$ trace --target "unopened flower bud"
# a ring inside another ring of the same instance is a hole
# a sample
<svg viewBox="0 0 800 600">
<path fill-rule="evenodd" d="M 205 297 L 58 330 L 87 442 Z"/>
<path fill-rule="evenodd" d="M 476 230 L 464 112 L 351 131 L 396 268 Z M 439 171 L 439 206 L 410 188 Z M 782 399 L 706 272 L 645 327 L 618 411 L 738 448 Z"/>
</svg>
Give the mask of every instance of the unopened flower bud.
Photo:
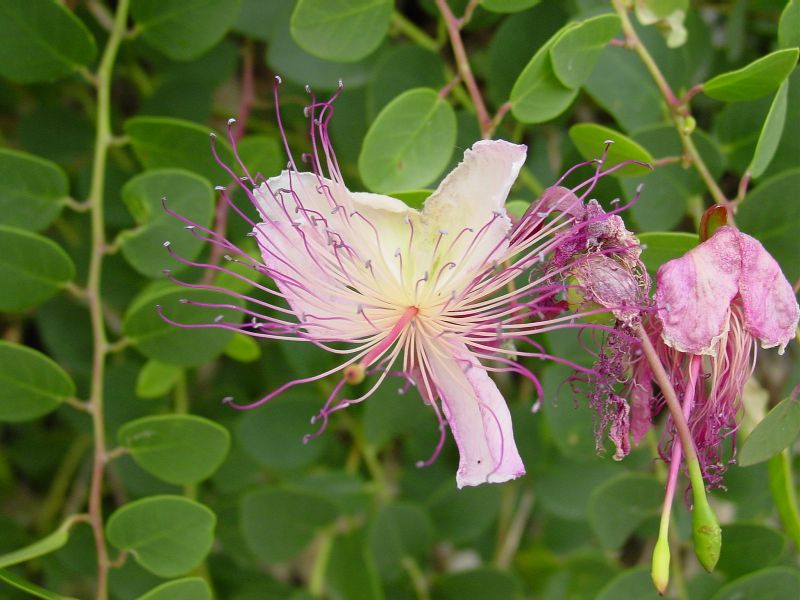
<svg viewBox="0 0 800 600">
<path fill-rule="evenodd" d="M 652 580 L 659 594 L 663 595 L 669 583 L 670 557 L 670 552 L 668 536 L 660 536 L 654 548 L 652 560 L 651 575 Z"/>
</svg>

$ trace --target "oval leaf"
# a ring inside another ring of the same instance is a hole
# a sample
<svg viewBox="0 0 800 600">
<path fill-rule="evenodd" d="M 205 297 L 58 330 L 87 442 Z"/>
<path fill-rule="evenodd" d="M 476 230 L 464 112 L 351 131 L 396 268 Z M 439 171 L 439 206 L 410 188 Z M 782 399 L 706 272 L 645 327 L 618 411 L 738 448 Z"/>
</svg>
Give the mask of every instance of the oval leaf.
<svg viewBox="0 0 800 600">
<path fill-rule="evenodd" d="M 119 237 L 122 252 L 128 263 L 145 276 L 156 277 L 166 267 L 175 272 L 185 269 L 185 265 L 171 258 L 164 252 L 163 243 L 169 240 L 175 253 L 189 260 L 195 259 L 206 243 L 189 231 L 183 221 L 167 213 L 163 208 L 162 198 L 169 210 L 181 215 L 191 222 L 206 228 L 210 227 L 213 215 L 214 193 L 207 180 L 190 172 L 178 170 L 157 170 L 141 174 L 128 181 L 122 190 L 122 198 L 139 227 L 133 230 L 124 231 Z"/>
<path fill-rule="evenodd" d="M 765 172 L 775 154 L 783 133 L 787 113 L 789 80 L 787 79 L 781 85 L 773 100 L 757 141 L 752 161 L 748 168 L 753 178 L 758 178 Z"/>
<path fill-rule="evenodd" d="M 212 596 L 211 591 L 208 585 L 203 579 L 197 577 L 193 577 L 167 582 L 151 590 L 137 599 L 140 600 L 212 600 Z"/>
<path fill-rule="evenodd" d="M 649 566 L 627 570 L 615 577 L 602 588 L 598 594 L 595 600 L 618 600 L 625 599 L 648 600 L 660 600 L 661 597 L 654 587 Z"/>
<path fill-rule="evenodd" d="M 610 128 L 590 123 L 581 123 L 569 128 L 569 136 L 583 157 L 588 160 L 599 158 L 602 154 L 607 141 L 614 142 L 610 147 L 604 163 L 604 169 L 612 167 L 624 161 L 634 160 L 652 165 L 653 159 L 649 152 L 630 138 Z M 617 176 L 634 176 L 648 174 L 652 169 L 640 165 L 630 164 L 613 173 Z"/>
<path fill-rule="evenodd" d="M 167 117 L 152 117 L 142 116 L 128 119 L 124 125 L 125 131 L 130 138 L 134 152 L 141 163 L 147 169 L 175 168 L 188 170 L 204 177 L 212 183 L 227 181 L 229 177 L 216 162 L 211 152 L 209 134 L 213 133 L 206 127 L 189 121 Z M 230 146 L 226 141 L 217 136 L 215 143 L 220 159 L 230 166 L 236 165 Z"/>
<path fill-rule="evenodd" d="M 0 341 L 0 420 L 13 422 L 35 419 L 54 410 L 63 402 L 75 394 L 75 385 L 65 371 L 48 357 L 41 353 L 25 346 Z"/>
<path fill-rule="evenodd" d="M 0 226 L 0 279 L 4 290 L 0 297 L 0 310 L 9 311 L 22 310 L 39 304 L 57 294 L 75 276 L 75 267 L 69 256 L 55 243 L 44 237 L 24 230 Z"/>
<path fill-rule="evenodd" d="M 741 466 L 745 467 L 765 461 L 780 452 L 794 442 L 800 434 L 800 400 L 795 396 L 790 396 L 782 401 L 772 409 L 747 437 L 738 454 L 737 462 Z"/>
<path fill-rule="evenodd" d="M 626 473 L 605 482 L 593 490 L 589 498 L 589 523 L 605 548 L 612 549 L 619 548 L 636 528 L 640 526 L 646 519 L 659 514 L 664 496 L 663 485 L 653 476 L 641 474 Z"/>
<path fill-rule="evenodd" d="M 371 526 L 369 534 L 369 545 L 381 576 L 388 580 L 398 579 L 404 572 L 403 561 L 408 558 L 421 559 L 428 552 L 433 542 L 433 525 L 429 515 L 418 506 L 408 503 L 396 503 L 384 507 L 376 516 Z"/>
<path fill-rule="evenodd" d="M 570 29 L 574 25 L 570 25 L 560 30 L 544 44 L 540 47 L 520 74 L 511 90 L 510 99 L 513 115 L 522 122 L 529 123 L 539 123 L 555 118 L 566 110 L 578 94 L 578 90 L 567 87 L 561 83 L 555 74 L 550 56 L 550 50 L 561 35 Z"/>
<path fill-rule="evenodd" d="M 800 0 L 789 0 L 779 20 L 778 34 L 779 46 L 783 48 L 790 48 L 800 46 Z"/>
<path fill-rule="evenodd" d="M 780 532 L 765 526 L 752 523 L 733 523 L 722 526 L 722 537 L 724 541 L 716 568 L 732 577 L 736 577 L 768 566 L 775 562 L 782 554 L 787 540 Z"/>
<path fill-rule="evenodd" d="M 488 11 L 502 13 L 512 13 L 522 11 L 539 3 L 542 0 L 481 0 L 480 5 Z"/>
<path fill-rule="evenodd" d="M 614 14 L 603 14 L 582 21 L 566 30 L 555 42 L 550 50 L 550 55 L 554 72 L 561 83 L 570 88 L 577 88 L 583 85 L 588 79 L 602 51 L 611 39 L 620 32 L 621 26 L 619 17 Z"/>
<path fill-rule="evenodd" d="M 358 61 L 368 55 L 379 46 L 388 29 L 394 4 L 393 0 L 340 0 L 333 2 L 329 0 L 298 0 L 290 21 L 290 31 L 295 41 L 304 49 L 313 55 L 328 60 L 346 62 Z"/>
<path fill-rule="evenodd" d="M 518 581 L 510 574 L 492 568 L 485 567 L 472 570 L 447 574 L 438 581 L 435 590 L 435 597 L 439 600 L 482 600 L 488 598 L 503 598 L 510 599 L 519 597 L 521 593 L 521 587 Z"/>
<path fill-rule="evenodd" d="M 703 84 L 703 90 L 705 94 L 713 98 L 726 102 L 752 100 L 760 97 L 776 89 L 794 69 L 800 52 L 797 48 L 790 48 L 776 51 L 761 58 L 738 70 L 720 74 Z"/>
<path fill-rule="evenodd" d="M 215 423 L 197 416 L 184 415 L 142 417 L 120 427 L 117 435 L 120 445 L 126 448 L 138 465 L 161 480 L 177 485 L 185 485 L 197 483 L 211 476 L 223 462 L 230 448 L 230 435 L 225 428 Z"/>
<path fill-rule="evenodd" d="M 174 60 L 190 60 L 199 56 L 216 45 L 232 26 L 239 12 L 239 0 L 215 0 L 211 2 L 207 0 L 132 0 L 131 13 L 143 38 L 153 47 Z"/>
<path fill-rule="evenodd" d="M 140 565 L 156 575 L 167 578 L 179 576 L 191 570 L 200 564 L 209 552 L 213 541 L 216 518 L 213 512 L 203 505 L 183 497 L 166 495 L 149 497 L 129 503 L 112 514 L 106 525 L 106 536 L 117 549 L 130 551 Z"/>
<path fill-rule="evenodd" d="M 212 309 L 181 303 L 182 299 L 200 303 L 225 304 L 239 304 L 235 299 L 217 292 L 184 288 L 175 284 L 158 282 L 143 291 L 130 305 L 123 322 L 124 331 L 136 348 L 147 357 L 161 362 L 182 366 L 197 366 L 219 355 L 230 341 L 235 332 L 211 326 L 220 315 L 226 323 L 240 323 L 243 313 L 228 309 Z M 205 325 L 201 328 L 181 328 L 165 321 L 158 313 L 157 306 L 161 306 L 165 316 L 175 322 L 190 325 Z"/>
<path fill-rule="evenodd" d="M 358 160 L 358 167 L 366 187 L 377 192 L 408 190 L 424 187 L 440 175 L 450 159 L 456 139 L 456 119 L 452 107 L 433 90 L 426 88 L 417 88 L 406 92 L 397 97 L 382 110 L 367 132 Z"/>
<path fill-rule="evenodd" d="M 3 0 L 0 4 L 0 39 L 4 40 L 0 46 L 0 76 L 19 83 L 51 81 L 64 77 L 93 61 L 97 51 L 94 39 L 84 24 L 62 4 L 53 0 Z"/>
<path fill-rule="evenodd" d="M 178 366 L 162 363 L 154 360 L 150 360 L 144 364 L 137 376 L 135 392 L 138 397 L 148 399 L 161 397 L 168 393 L 180 379 L 184 372 L 182 368 Z"/>
<path fill-rule="evenodd" d="M 245 494 L 242 499 L 240 518 L 240 529 L 249 548 L 259 559 L 268 562 L 279 562 L 293 558 L 309 544 L 317 531 L 333 522 L 337 514 L 335 505 L 325 498 L 315 494 L 295 491 L 271 489 L 262 489 Z"/>
<path fill-rule="evenodd" d="M 726 585 L 711 597 L 711 600 L 796 600 L 800 595 L 800 573 L 795 569 L 784 567 L 776 567 L 762 570 L 744 577 L 737 579 Z"/>
<path fill-rule="evenodd" d="M 0 149 L 0 224 L 35 231 L 42 230 L 52 223 L 60 214 L 64 200 L 68 195 L 68 181 L 65 173 L 59 166 L 52 162 L 33 155 L 8 149 Z"/>
</svg>

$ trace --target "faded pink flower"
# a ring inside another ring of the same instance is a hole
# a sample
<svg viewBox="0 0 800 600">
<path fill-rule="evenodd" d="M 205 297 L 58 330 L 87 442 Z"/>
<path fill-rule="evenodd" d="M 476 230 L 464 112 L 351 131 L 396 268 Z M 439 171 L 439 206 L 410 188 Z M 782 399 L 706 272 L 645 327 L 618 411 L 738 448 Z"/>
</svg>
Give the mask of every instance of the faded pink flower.
<svg viewBox="0 0 800 600">
<path fill-rule="evenodd" d="M 226 188 L 220 188 L 222 200 L 249 222 L 260 253 L 254 257 L 221 236 L 185 220 L 191 233 L 225 249 L 229 259 L 252 267 L 254 278 L 233 274 L 253 285 L 260 295 L 250 298 L 217 286 L 173 281 L 189 287 L 218 291 L 249 303 L 244 309 L 232 303 L 202 305 L 242 311 L 250 320 L 240 325 L 220 318 L 204 325 L 176 324 L 183 327 L 218 327 L 268 339 L 308 342 L 343 356 L 343 363 L 329 371 L 291 381 L 249 405 L 228 401 L 236 409 L 250 409 L 264 404 L 289 387 L 339 374 L 339 380 L 315 420 L 321 426 L 309 439 L 322 433 L 332 413 L 367 399 L 388 376 L 398 376 L 415 385 L 439 421 L 441 436 L 431 458 L 418 464 L 427 465 L 440 453 L 449 426 L 461 455 L 456 478 L 459 487 L 506 481 L 524 475 L 524 466 L 516 448 L 508 406 L 488 372 L 515 372 L 532 380 L 538 392 L 542 389 L 532 373 L 514 361 L 517 356 L 554 360 L 530 336 L 557 328 L 581 328 L 574 314 L 561 315 L 566 286 L 557 280 L 580 259 L 571 259 L 555 264 L 552 258 L 561 246 L 594 235 L 589 232 L 608 218 L 605 213 L 573 215 L 551 198 L 541 198 L 513 225 L 503 203 L 526 157 L 526 147 L 503 141 L 480 141 L 465 152 L 463 159 L 417 211 L 391 196 L 347 190 L 327 133 L 334 100 L 318 101 L 313 97 L 305 112 L 311 121 L 312 154 L 303 157 L 312 169 L 300 172 L 282 135 L 289 157 L 289 168 L 273 178 L 251 177 L 243 163 L 244 181 L 229 167 L 220 163 L 238 182 L 257 211 L 259 220 L 253 222 L 232 202 Z M 599 162 L 592 178 L 569 191 L 580 206 L 603 172 Z M 174 258 L 197 267 L 233 273 L 222 267 Z M 367 380 L 366 391 L 345 385 L 358 385 Z M 519 343 L 534 346 L 528 351 L 514 347 Z"/>
<path fill-rule="evenodd" d="M 723 439 L 734 434 L 738 427 L 737 416 L 740 412 L 742 391 L 755 366 L 757 341 L 764 348 L 778 347 L 780 354 L 795 334 L 800 313 L 794 292 L 777 263 L 758 241 L 730 226 L 722 226 L 710 238 L 680 258 L 667 262 L 658 270 L 656 296 L 657 316 L 648 323 L 648 333 L 680 397 L 707 483 L 712 486 L 719 485 L 726 465 L 721 448 Z M 639 399 L 633 410 L 637 438 L 642 435 L 652 411 L 660 409 Z M 636 373 L 641 391 L 651 389 L 649 368 L 642 366 Z M 674 429 L 670 417 L 666 431 Z"/>
</svg>

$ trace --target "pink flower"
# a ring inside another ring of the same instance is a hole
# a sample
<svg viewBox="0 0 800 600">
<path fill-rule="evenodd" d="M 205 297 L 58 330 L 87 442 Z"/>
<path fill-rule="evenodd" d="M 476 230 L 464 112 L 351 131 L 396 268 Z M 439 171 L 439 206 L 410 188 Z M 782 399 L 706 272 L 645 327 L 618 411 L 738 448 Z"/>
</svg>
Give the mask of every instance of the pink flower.
<svg viewBox="0 0 800 600">
<path fill-rule="evenodd" d="M 725 468 L 721 446 L 723 439 L 734 434 L 738 426 L 737 416 L 740 412 L 742 391 L 755 366 L 757 341 L 764 348 L 778 347 L 780 354 L 795 334 L 800 313 L 794 292 L 777 263 L 758 241 L 732 227 L 722 226 L 710 238 L 678 259 L 667 262 L 658 270 L 656 295 L 657 317 L 648 324 L 648 333 L 683 403 L 683 407 L 706 481 L 711 486 L 719 485 Z M 652 410 L 660 408 L 641 401 L 634 406 L 634 420 L 639 424 L 637 433 L 640 437 Z M 650 390 L 650 371 L 643 367 L 637 372 L 642 390 Z M 666 431 L 673 430 L 670 417 Z"/>
<path fill-rule="evenodd" d="M 557 328 L 579 328 L 574 314 L 561 315 L 566 287 L 557 280 L 575 263 L 553 264 L 552 257 L 559 248 L 608 218 L 605 213 L 577 218 L 558 201 L 542 197 L 513 225 L 503 206 L 526 156 L 526 147 L 503 141 L 477 141 L 418 211 L 391 196 L 347 190 L 327 133 L 333 99 L 321 103 L 313 97 L 305 112 L 311 120 L 312 154 L 304 156 L 312 171 L 300 172 L 289 151 L 289 168 L 273 178 L 251 177 L 243 164 L 244 181 L 223 164 L 258 211 L 258 220 L 252 222 L 221 187 L 222 200 L 250 223 L 260 256 L 252 256 L 223 237 L 185 220 L 191 233 L 225 249 L 229 259 L 251 266 L 254 278 L 233 274 L 253 285 L 260 295 L 251 299 L 218 286 L 172 281 L 189 287 L 214 290 L 249 303 L 244 309 L 231 303 L 202 305 L 242 311 L 250 320 L 241 325 L 220 319 L 203 325 L 175 324 L 184 327 L 218 327 L 268 339 L 309 342 L 343 356 L 343 363 L 329 371 L 291 381 L 251 404 L 228 403 L 239 410 L 260 406 L 291 386 L 339 374 L 339 380 L 315 420 L 321 426 L 309 439 L 322 433 L 332 413 L 367 399 L 388 376 L 399 376 L 418 390 L 439 421 L 441 436 L 431 458 L 418 464 L 427 465 L 439 454 L 449 425 L 461 456 L 456 479 L 459 487 L 506 481 L 526 472 L 516 447 L 508 406 L 488 372 L 514 372 L 529 378 L 542 391 L 534 375 L 514 360 L 517 356 L 557 360 L 546 353 L 530 336 Z M 603 173 L 599 163 L 592 178 L 569 192 L 579 205 Z M 347 384 L 357 385 L 368 379 L 365 391 L 347 397 Z M 215 265 L 190 262 L 175 255 L 178 260 L 200 268 L 233 272 Z M 534 348 L 523 352 L 514 343 L 529 343 Z"/>
</svg>

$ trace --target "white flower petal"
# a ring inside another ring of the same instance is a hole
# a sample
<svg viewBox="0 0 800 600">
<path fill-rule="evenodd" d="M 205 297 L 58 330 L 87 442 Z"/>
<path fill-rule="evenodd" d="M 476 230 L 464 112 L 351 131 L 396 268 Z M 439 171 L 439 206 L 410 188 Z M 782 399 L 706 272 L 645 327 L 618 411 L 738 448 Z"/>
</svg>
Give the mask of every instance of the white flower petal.
<svg viewBox="0 0 800 600">
<path fill-rule="evenodd" d="M 460 460 L 457 476 L 457 484 L 459 488 L 487 483 L 499 483 L 522 476 L 525 470 L 515 444 L 510 414 L 505 401 L 495 384 L 470 351 L 461 343 L 432 348 L 427 353 L 433 381 L 442 401 L 442 406 L 460 453 Z"/>
</svg>

